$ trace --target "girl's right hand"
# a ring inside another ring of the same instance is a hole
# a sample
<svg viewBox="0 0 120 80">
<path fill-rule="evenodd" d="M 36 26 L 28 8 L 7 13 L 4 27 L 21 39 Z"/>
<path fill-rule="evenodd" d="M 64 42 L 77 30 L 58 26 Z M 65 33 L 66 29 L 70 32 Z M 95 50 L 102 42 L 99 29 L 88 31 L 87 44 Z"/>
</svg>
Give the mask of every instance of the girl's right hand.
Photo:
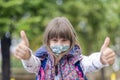
<svg viewBox="0 0 120 80">
<path fill-rule="evenodd" d="M 18 45 L 15 51 L 14 56 L 19 59 L 28 60 L 31 56 L 29 46 L 29 42 L 27 37 L 24 31 L 21 31 L 20 33 L 22 40 Z"/>
</svg>

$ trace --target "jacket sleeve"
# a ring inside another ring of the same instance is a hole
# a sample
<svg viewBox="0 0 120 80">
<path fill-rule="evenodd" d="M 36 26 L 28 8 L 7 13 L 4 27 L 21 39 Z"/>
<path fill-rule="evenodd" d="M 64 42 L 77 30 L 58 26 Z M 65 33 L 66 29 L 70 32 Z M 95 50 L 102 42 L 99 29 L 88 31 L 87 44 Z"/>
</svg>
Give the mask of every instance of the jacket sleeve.
<svg viewBox="0 0 120 80">
<path fill-rule="evenodd" d="M 95 52 L 97 53 L 94 53 L 89 56 L 82 56 L 83 58 L 81 61 L 81 65 L 83 69 L 84 74 L 91 72 L 94 72 L 101 69 L 102 68 L 106 66 L 108 66 L 108 63 L 107 65 L 103 65 L 100 60 L 101 53 L 99 52 Z"/>
<path fill-rule="evenodd" d="M 40 58 L 39 58 L 32 54 L 32 53 L 31 51 L 31 56 L 29 60 L 21 60 L 24 68 L 25 68 L 25 70 L 29 71 L 27 72 L 36 73 L 36 75 L 39 71 L 40 65 L 41 67 L 41 62 Z"/>
</svg>

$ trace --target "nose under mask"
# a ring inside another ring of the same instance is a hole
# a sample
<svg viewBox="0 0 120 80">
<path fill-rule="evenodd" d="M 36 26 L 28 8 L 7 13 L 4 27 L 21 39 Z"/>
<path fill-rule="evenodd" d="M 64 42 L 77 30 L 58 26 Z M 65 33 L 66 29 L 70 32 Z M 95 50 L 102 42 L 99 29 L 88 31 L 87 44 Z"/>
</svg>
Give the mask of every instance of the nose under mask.
<svg viewBox="0 0 120 80">
<path fill-rule="evenodd" d="M 58 55 L 63 52 L 68 50 L 70 46 L 68 45 L 53 45 L 55 46 L 50 46 L 51 49 L 53 53 L 56 53 L 54 54 Z"/>
</svg>

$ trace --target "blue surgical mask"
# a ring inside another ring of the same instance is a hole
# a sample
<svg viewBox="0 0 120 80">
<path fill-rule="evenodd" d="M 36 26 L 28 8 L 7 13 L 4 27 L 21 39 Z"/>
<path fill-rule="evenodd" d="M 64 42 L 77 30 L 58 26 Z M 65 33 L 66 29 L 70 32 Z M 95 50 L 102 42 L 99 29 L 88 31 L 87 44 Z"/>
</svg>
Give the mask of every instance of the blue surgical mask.
<svg viewBox="0 0 120 80">
<path fill-rule="evenodd" d="M 63 52 L 68 50 L 70 46 L 68 45 L 53 45 L 55 46 L 50 46 L 51 49 L 53 53 L 56 53 L 54 54 L 58 55 Z"/>
</svg>

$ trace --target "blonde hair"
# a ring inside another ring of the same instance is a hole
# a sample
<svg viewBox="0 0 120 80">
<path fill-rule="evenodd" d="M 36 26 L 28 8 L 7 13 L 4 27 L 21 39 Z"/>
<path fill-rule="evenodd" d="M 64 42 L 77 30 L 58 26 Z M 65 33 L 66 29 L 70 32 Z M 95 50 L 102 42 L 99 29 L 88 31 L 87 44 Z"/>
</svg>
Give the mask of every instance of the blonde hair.
<svg viewBox="0 0 120 80">
<path fill-rule="evenodd" d="M 70 44 L 71 42 L 70 46 L 71 45 L 69 50 L 73 48 L 77 41 L 77 36 L 75 31 L 72 25 L 68 19 L 64 17 L 57 17 L 55 18 L 49 22 L 46 28 L 43 38 L 43 43 L 48 49 L 49 47 L 49 40 L 55 37 L 55 38 L 59 38 L 58 37 L 70 40 Z"/>
</svg>

